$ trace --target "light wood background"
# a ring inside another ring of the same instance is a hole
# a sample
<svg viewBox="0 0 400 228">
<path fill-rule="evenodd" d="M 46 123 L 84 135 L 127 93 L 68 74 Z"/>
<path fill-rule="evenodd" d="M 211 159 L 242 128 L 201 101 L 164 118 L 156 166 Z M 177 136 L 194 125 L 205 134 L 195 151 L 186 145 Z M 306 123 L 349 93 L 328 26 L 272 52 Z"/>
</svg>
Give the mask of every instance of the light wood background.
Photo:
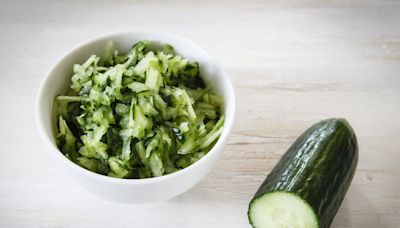
<svg viewBox="0 0 400 228">
<path fill-rule="evenodd" d="M 360 157 L 356 175 L 332 227 L 400 227 L 400 2 L 396 1 L 193 1 L 26 1 L 0 0 L 0 227 L 248 227 L 246 214 L 248 202 L 266 175 L 297 136 L 313 123 L 325 118 L 338 116 L 347 118 L 355 129 L 359 139 Z M 34 117 L 34 101 L 39 83 L 50 66 L 69 49 L 81 42 L 103 33 L 137 29 L 157 30 L 183 35 L 200 44 L 221 62 L 234 82 L 237 98 L 237 114 L 232 136 L 211 174 L 192 190 L 167 202 L 144 205 L 120 204 L 98 198 L 87 192 L 60 172 L 38 135 Z"/>
</svg>

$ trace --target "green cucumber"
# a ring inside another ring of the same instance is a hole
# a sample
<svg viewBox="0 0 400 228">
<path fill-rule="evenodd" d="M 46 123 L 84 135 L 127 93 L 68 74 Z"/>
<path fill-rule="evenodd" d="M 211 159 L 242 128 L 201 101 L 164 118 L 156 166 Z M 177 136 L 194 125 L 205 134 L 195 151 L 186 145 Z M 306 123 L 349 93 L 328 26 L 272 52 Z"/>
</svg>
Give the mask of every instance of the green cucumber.
<svg viewBox="0 0 400 228">
<path fill-rule="evenodd" d="M 356 136 L 352 128 L 345 119 L 334 118 L 322 121 L 315 124 L 299 137 L 282 157 L 278 163 L 267 177 L 256 193 L 249 205 L 248 215 L 251 226 L 258 228 L 281 228 L 285 227 L 296 228 L 329 228 L 342 202 L 354 175 L 358 159 L 358 148 Z"/>
</svg>

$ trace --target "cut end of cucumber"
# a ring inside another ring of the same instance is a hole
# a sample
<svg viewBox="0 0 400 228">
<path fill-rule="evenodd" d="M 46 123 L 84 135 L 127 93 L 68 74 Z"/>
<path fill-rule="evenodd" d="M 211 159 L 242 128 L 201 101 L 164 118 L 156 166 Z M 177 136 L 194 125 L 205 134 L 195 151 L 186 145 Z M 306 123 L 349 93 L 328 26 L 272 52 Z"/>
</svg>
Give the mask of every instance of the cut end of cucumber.
<svg viewBox="0 0 400 228">
<path fill-rule="evenodd" d="M 301 198 L 291 193 L 281 192 L 271 192 L 263 195 L 263 196 L 256 198 L 251 202 L 248 213 L 250 222 L 254 228 L 318 228 L 318 223 L 317 218 L 312 208 Z"/>
</svg>

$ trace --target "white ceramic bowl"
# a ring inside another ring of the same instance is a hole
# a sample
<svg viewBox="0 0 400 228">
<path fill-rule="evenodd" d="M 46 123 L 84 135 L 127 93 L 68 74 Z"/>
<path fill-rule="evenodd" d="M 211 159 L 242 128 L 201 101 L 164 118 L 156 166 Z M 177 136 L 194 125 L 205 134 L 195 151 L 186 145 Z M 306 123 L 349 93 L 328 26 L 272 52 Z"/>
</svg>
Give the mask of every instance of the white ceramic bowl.
<svg viewBox="0 0 400 228">
<path fill-rule="evenodd" d="M 133 31 L 129 32 L 114 33 L 101 36 L 81 44 L 66 54 L 51 68 L 41 83 L 37 96 L 36 113 L 37 123 L 41 136 L 55 158 L 55 162 L 69 173 L 71 177 L 92 193 L 113 200 L 129 203 L 142 203 L 167 200 L 180 194 L 190 189 L 209 173 L 228 138 L 233 122 L 235 107 L 235 100 L 233 88 L 229 78 L 217 62 L 201 48 L 190 40 L 178 36 L 151 32 L 139 32 Z M 100 54 L 106 42 L 112 40 L 120 51 L 126 51 L 136 42 L 144 39 L 154 41 L 158 43 L 167 43 L 172 45 L 177 53 L 189 59 L 200 63 L 202 77 L 218 94 L 222 95 L 224 102 L 223 110 L 226 116 L 223 131 L 218 141 L 212 149 L 201 159 L 187 168 L 174 173 L 159 177 L 144 179 L 119 179 L 98 174 L 84 169 L 67 159 L 59 150 L 56 145 L 57 125 L 52 112 L 54 99 L 57 95 L 64 94 L 70 84 L 70 79 L 72 75 L 72 67 L 74 63 L 80 63 L 87 59 L 91 54 Z"/>
</svg>

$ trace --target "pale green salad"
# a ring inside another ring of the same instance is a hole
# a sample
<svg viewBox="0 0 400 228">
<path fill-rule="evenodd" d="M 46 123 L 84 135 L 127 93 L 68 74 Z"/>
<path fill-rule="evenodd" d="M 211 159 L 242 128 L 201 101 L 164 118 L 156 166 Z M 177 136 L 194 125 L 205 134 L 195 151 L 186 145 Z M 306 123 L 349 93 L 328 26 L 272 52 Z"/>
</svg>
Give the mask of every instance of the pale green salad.
<svg viewBox="0 0 400 228">
<path fill-rule="evenodd" d="M 207 87 L 200 75 L 199 64 L 176 54 L 170 44 L 158 49 L 149 48 L 149 41 L 141 41 L 133 45 L 127 54 L 120 54 L 111 43 L 107 44 L 101 56 L 92 55 L 83 63 L 74 65 L 70 88 L 66 95 L 60 95 L 55 98 L 55 110 L 58 120 L 58 128 L 57 145 L 66 157 L 80 166 L 97 173 L 120 178 L 146 178 L 159 176 L 175 172 L 192 164 L 204 156 L 212 148 L 223 130 L 224 117 L 221 113 L 222 99 Z"/>
</svg>

